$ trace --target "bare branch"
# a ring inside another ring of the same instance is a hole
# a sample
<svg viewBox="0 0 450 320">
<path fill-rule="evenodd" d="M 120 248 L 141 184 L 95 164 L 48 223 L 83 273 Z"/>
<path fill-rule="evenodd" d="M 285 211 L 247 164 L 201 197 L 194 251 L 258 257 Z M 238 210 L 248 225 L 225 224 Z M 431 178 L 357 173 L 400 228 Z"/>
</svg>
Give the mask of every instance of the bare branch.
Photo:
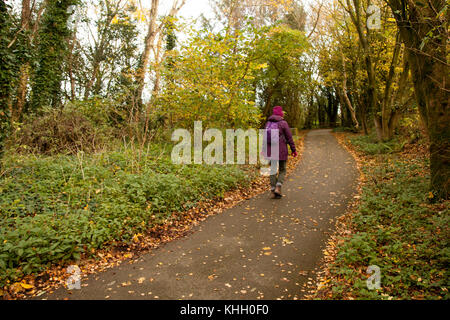
<svg viewBox="0 0 450 320">
<path fill-rule="evenodd" d="M 314 33 L 318 23 L 323 5 L 324 4 L 323 1 L 320 4 L 320 6 L 318 10 L 317 16 L 312 30 L 310 32 L 307 37 L 309 39 L 313 33 Z"/>
</svg>

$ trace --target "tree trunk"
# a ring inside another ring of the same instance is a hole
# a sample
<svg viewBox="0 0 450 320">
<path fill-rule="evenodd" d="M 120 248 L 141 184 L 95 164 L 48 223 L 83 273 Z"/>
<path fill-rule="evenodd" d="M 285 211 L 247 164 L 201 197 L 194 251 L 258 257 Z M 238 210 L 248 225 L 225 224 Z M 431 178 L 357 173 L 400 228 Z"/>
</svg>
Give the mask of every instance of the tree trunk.
<svg viewBox="0 0 450 320">
<path fill-rule="evenodd" d="M 74 4 L 75 0 L 65 0 L 63 1 L 49 1 L 44 14 L 42 26 L 39 28 L 40 40 L 38 52 L 39 58 L 39 64 L 34 74 L 31 101 L 30 105 L 33 111 L 40 112 L 44 106 L 50 106 L 54 108 L 61 106 L 61 84 L 63 80 L 63 68 L 66 49 L 63 44 L 66 40 L 68 29 L 66 24 L 69 17 L 67 10 L 69 6 Z"/>
<path fill-rule="evenodd" d="M 165 60 L 166 54 L 162 54 L 162 42 L 163 38 L 161 35 L 158 39 L 156 48 L 155 53 L 155 66 L 156 64 L 155 73 L 155 79 L 153 88 L 152 93 L 152 98 L 156 97 L 158 94 L 160 90 L 161 84 L 161 70 L 163 67 L 163 61 Z"/>
<path fill-rule="evenodd" d="M 397 34 L 395 46 L 392 59 L 390 66 L 389 72 L 386 80 L 384 94 L 382 103 L 381 108 L 381 117 L 375 116 L 375 121 L 379 123 L 381 130 L 377 130 L 378 141 L 386 141 L 392 139 L 394 131 L 393 125 L 394 127 L 397 121 L 392 121 L 395 117 L 396 112 L 392 108 L 391 99 L 393 87 L 392 86 L 394 80 L 395 74 L 395 68 L 397 65 L 400 54 L 400 45 L 401 47 L 400 38 L 400 34 Z"/>
<path fill-rule="evenodd" d="M 11 111 L 11 121 L 18 121 L 20 118 L 24 108 L 26 100 L 28 80 L 29 78 L 30 64 L 27 60 L 20 68 L 19 75 L 19 80 L 17 90 L 17 97 L 16 108 Z M 31 26 L 31 5 L 30 0 L 22 0 L 21 23 L 21 28 L 24 32 L 30 30 Z"/>
<path fill-rule="evenodd" d="M 420 1 L 412 0 L 386 0 L 392 10 L 401 34 L 402 39 L 405 44 L 412 76 L 416 98 L 422 120 L 428 132 L 430 145 L 431 190 L 436 198 L 449 199 L 450 167 L 450 117 L 448 107 L 450 101 L 449 68 L 447 47 L 448 35 L 448 23 L 445 16 L 436 13 L 444 12 L 446 1 L 442 0 L 433 1 L 426 4 Z"/>
<path fill-rule="evenodd" d="M 76 31 L 73 32 L 73 36 L 69 44 L 69 55 L 67 64 L 68 66 L 68 74 L 70 83 L 71 91 L 71 98 L 70 98 L 72 101 L 76 99 L 76 88 L 75 79 L 73 75 L 73 51 L 75 46 L 76 40 Z"/>
<path fill-rule="evenodd" d="M 370 48 L 368 40 L 369 34 L 369 29 L 367 28 L 363 29 L 363 22 L 361 10 L 361 5 L 360 0 L 353 0 L 354 11 L 351 10 L 351 6 L 350 1 L 352 0 L 347 0 L 348 7 L 347 11 L 350 15 L 352 21 L 357 31 L 359 41 L 363 50 L 364 57 L 365 67 L 367 74 L 367 79 L 368 83 L 367 90 L 367 95 L 368 109 L 371 111 L 376 110 L 377 97 L 376 84 L 376 79 L 372 57 Z"/>
<path fill-rule="evenodd" d="M 136 99 L 138 108 L 141 108 L 143 104 L 142 99 L 143 92 L 145 84 L 145 78 L 150 59 L 150 53 L 154 45 L 154 41 L 159 32 L 161 32 L 162 28 L 164 27 L 165 23 L 163 22 L 158 25 L 157 24 L 159 0 L 152 0 L 147 34 L 145 38 L 145 46 L 140 58 L 138 67 L 136 71 L 136 83 L 137 87 L 135 100 Z M 178 0 L 175 0 L 170 11 L 168 15 L 170 17 L 175 17 L 180 9 L 185 4 L 185 0 L 181 0 L 180 4 Z"/>
<path fill-rule="evenodd" d="M 343 55 L 342 53 L 342 57 L 343 75 L 342 87 L 341 91 L 342 97 L 351 115 L 352 120 L 354 125 L 357 131 L 359 128 L 359 124 L 357 119 L 355 110 L 347 94 L 347 87 L 346 82 L 347 84 L 347 78 L 345 69 L 346 69 L 345 59 Z"/>
<path fill-rule="evenodd" d="M 275 87 L 270 87 L 266 90 L 268 91 L 267 96 L 265 103 L 264 111 L 263 112 L 263 116 L 266 118 L 270 116 L 271 115 L 272 101 L 272 97 L 275 89 L 273 88 Z"/>
<path fill-rule="evenodd" d="M 431 189 L 436 196 L 449 199 L 450 167 L 450 117 L 448 107 L 450 101 L 448 92 L 449 88 L 448 69 L 430 59 L 426 59 L 425 63 L 421 64 L 420 63 L 412 64 L 415 92 L 421 115 L 427 128 L 430 144 Z M 429 78 L 436 79 L 441 79 L 441 86 L 448 86 L 442 89 Z M 428 70 L 427 75 L 421 70 Z M 416 56 L 411 58 L 415 61 L 418 57 Z"/>
<path fill-rule="evenodd" d="M 137 86 L 136 93 L 136 98 L 138 106 L 142 106 L 142 96 L 145 83 L 145 77 L 150 57 L 150 52 L 154 44 L 154 40 L 157 34 L 157 17 L 159 2 L 159 0 L 152 0 L 149 21 L 148 30 L 147 34 L 145 38 L 145 45 L 144 50 L 141 55 L 137 72 L 136 82 Z"/>
<path fill-rule="evenodd" d="M 336 127 L 336 121 L 338 108 L 338 104 L 335 96 L 333 91 L 331 87 L 326 87 L 327 105 L 326 111 L 327 111 L 328 118 L 329 122 L 329 126 L 333 128 Z"/>
<path fill-rule="evenodd" d="M 367 112 L 365 102 L 359 95 L 357 98 L 356 96 L 358 107 L 360 120 L 361 124 L 361 128 L 366 136 L 367 135 L 369 134 L 367 119 Z"/>
<path fill-rule="evenodd" d="M 28 61 L 20 67 L 20 71 L 19 81 L 17 89 L 17 97 L 16 108 L 12 110 L 11 115 L 11 121 L 18 121 L 20 118 L 23 112 L 26 101 L 28 80 L 29 78 L 30 65 Z"/>
</svg>

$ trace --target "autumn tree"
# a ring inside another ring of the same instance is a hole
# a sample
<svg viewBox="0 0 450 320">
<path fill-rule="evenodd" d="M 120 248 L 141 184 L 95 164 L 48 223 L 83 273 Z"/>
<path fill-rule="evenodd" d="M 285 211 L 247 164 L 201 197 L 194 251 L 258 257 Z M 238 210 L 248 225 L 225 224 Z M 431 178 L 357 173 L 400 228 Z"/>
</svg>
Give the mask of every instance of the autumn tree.
<svg viewBox="0 0 450 320">
<path fill-rule="evenodd" d="M 187 44 L 178 49 L 176 54 L 172 54 L 172 64 L 170 68 L 165 68 L 164 75 L 165 85 L 158 100 L 158 107 L 180 126 L 190 127 L 193 121 L 205 121 L 204 127 L 241 127 L 258 126 L 260 119 L 260 110 L 255 104 L 255 97 L 254 84 L 258 71 L 267 66 L 261 60 L 261 54 L 255 50 L 255 45 L 263 35 L 256 29 L 248 25 L 245 29 L 238 31 L 233 34 L 229 33 L 225 30 L 215 33 L 205 30 L 192 34 Z"/>
<path fill-rule="evenodd" d="M 403 97 L 404 92 L 407 88 L 406 83 L 409 70 L 409 63 L 400 64 L 407 61 L 402 58 L 403 51 L 400 43 L 396 35 L 397 31 L 395 27 L 390 27 L 389 20 L 390 12 L 386 10 L 386 7 L 378 3 L 380 10 L 383 14 L 380 29 L 377 28 L 373 30 L 368 22 L 369 14 L 362 9 L 371 3 L 360 0 L 346 0 L 346 3 L 340 2 L 348 15 L 357 32 L 359 43 L 362 50 L 363 60 L 367 78 L 367 101 L 369 110 L 373 111 L 374 122 L 379 140 L 388 140 L 392 138 L 400 114 L 406 105 L 395 107 L 395 103 L 392 98 L 394 94 L 393 89 L 396 77 L 400 77 L 403 82 L 397 89 L 402 91 L 398 93 L 398 97 Z M 380 61 L 384 61 L 383 65 L 388 67 L 385 69 L 381 69 L 379 63 Z M 402 71 L 397 71 L 400 67 Z"/>
<path fill-rule="evenodd" d="M 276 105 L 282 105 L 287 112 L 287 117 L 291 125 L 295 127 L 301 126 L 301 96 L 305 91 L 307 72 L 305 65 L 306 58 L 305 54 L 308 48 L 308 42 L 303 32 L 289 28 L 287 25 L 281 25 L 276 27 L 270 28 L 264 40 L 259 43 L 258 49 L 262 57 L 262 61 L 267 64 L 267 68 L 261 70 L 259 89 L 263 113 L 265 117 L 270 116 L 272 107 Z"/>
<path fill-rule="evenodd" d="M 332 87 L 340 106 L 341 120 L 343 126 L 352 126 L 358 129 L 361 127 L 367 134 L 367 124 L 365 112 L 359 112 L 360 116 L 358 118 L 357 108 L 366 111 L 358 103 L 356 99 L 361 91 L 366 95 L 366 86 L 364 85 L 365 77 L 361 75 L 361 68 L 362 54 L 359 46 L 354 46 L 354 42 L 358 43 L 358 36 L 355 31 L 353 26 L 346 18 L 342 6 L 337 5 L 333 6 L 327 6 L 324 11 L 324 17 L 321 22 L 319 29 L 318 35 L 313 42 L 314 51 L 318 57 L 318 71 L 322 84 L 326 87 Z"/>
<path fill-rule="evenodd" d="M 327 7 L 327 13 L 331 18 L 324 22 L 316 47 L 320 57 L 319 68 L 324 83 L 328 86 L 332 85 L 336 88 L 342 108 L 341 115 L 344 120 L 349 113 L 355 128 L 361 128 L 366 135 L 372 126 L 369 122 L 371 118 L 379 141 L 384 141 L 392 139 L 399 120 L 402 115 L 412 103 L 412 93 L 409 78 L 409 64 L 405 58 L 405 48 L 399 40 L 399 35 L 389 8 L 380 5 L 380 25 L 373 29 L 369 22 L 370 14 L 366 9 L 370 3 L 359 0 L 346 0 Z"/>
</svg>

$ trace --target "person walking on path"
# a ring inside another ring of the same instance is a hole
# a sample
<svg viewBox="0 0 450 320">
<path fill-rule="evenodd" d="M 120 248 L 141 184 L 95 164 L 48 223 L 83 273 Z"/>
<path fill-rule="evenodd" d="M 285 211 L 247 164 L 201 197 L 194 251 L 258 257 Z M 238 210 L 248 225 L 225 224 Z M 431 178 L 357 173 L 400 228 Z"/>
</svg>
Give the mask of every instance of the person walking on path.
<svg viewBox="0 0 450 320">
<path fill-rule="evenodd" d="M 270 165 L 271 169 L 270 174 L 270 181 L 272 196 L 274 198 L 282 198 L 281 188 L 284 182 L 286 174 L 286 166 L 288 158 L 288 149 L 287 145 L 289 145 L 293 156 L 296 157 L 297 155 L 295 144 L 288 123 L 283 119 L 284 114 L 281 106 L 277 106 L 273 108 L 273 114 L 269 117 L 265 127 L 266 133 L 265 137 L 267 143 L 263 145 L 267 147 L 266 157 L 270 160 Z M 275 141 L 278 142 L 278 155 L 271 155 L 271 141 Z M 278 133 L 278 139 L 269 136 L 274 129 L 279 131 L 273 131 Z"/>
</svg>

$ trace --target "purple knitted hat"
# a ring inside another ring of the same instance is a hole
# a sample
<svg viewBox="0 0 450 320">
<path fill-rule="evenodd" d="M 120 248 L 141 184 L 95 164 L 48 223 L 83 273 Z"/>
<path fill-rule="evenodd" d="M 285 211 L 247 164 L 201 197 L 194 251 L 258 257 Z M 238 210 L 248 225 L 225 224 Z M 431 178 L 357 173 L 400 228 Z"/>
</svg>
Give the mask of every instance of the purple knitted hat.
<svg viewBox="0 0 450 320">
<path fill-rule="evenodd" d="M 283 117 L 283 111 L 281 106 L 275 106 L 273 109 L 273 115 L 275 115 Z"/>
</svg>

